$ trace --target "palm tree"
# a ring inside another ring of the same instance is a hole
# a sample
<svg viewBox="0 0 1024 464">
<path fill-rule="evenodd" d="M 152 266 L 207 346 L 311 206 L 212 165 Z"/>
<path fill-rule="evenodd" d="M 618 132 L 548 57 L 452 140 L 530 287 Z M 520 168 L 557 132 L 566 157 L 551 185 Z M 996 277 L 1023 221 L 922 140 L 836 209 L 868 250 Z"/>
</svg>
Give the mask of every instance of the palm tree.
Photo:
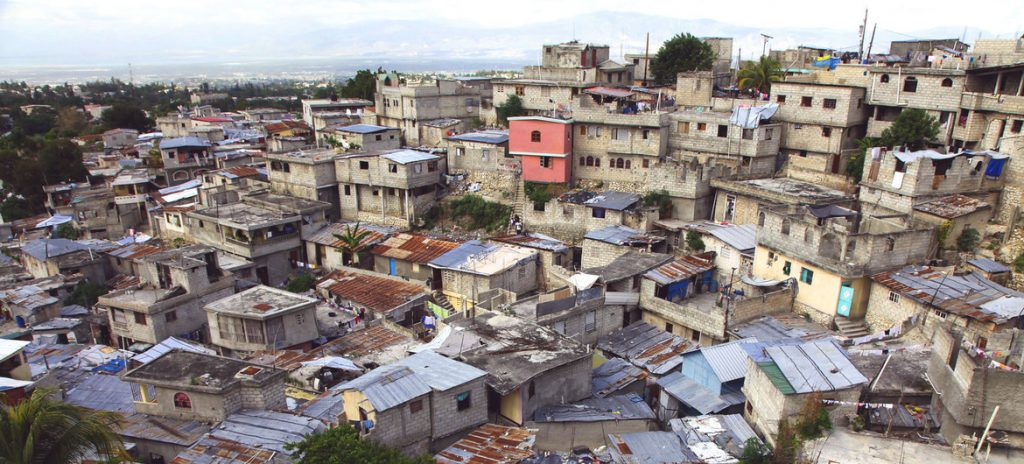
<svg viewBox="0 0 1024 464">
<path fill-rule="evenodd" d="M 742 69 L 737 74 L 739 87 L 743 89 L 754 89 L 766 93 L 770 93 L 772 82 L 780 81 L 783 75 L 781 67 L 778 61 L 767 56 L 762 56 L 758 62 L 748 62 L 744 64 Z"/>
<path fill-rule="evenodd" d="M 122 418 L 118 413 L 107 411 L 95 411 L 52 399 L 53 390 L 41 388 L 35 391 L 31 398 L 14 405 L 3 404 L 0 408 L 0 462 L 15 464 L 69 463 L 78 462 L 90 456 L 117 457 L 125 453 L 122 441 L 114 430 Z"/>
<path fill-rule="evenodd" d="M 344 262 L 344 257 L 346 254 L 352 257 L 352 263 L 359 263 L 358 252 L 362 251 L 366 246 L 362 243 L 372 232 L 361 228 L 358 221 L 354 226 L 350 225 L 346 225 L 344 234 L 332 234 L 339 242 L 336 244 L 338 249 L 342 250 L 343 254 L 343 264 L 349 264 Z"/>
</svg>

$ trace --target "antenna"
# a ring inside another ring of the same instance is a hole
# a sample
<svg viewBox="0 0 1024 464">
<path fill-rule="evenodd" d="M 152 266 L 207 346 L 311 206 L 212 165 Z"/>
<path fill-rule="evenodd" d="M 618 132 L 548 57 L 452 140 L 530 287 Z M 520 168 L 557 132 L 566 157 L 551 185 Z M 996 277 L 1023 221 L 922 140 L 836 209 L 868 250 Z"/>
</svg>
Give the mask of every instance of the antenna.
<svg viewBox="0 0 1024 464">
<path fill-rule="evenodd" d="M 762 55 L 763 57 L 766 53 L 767 49 L 767 45 L 770 39 L 773 39 L 774 37 L 762 33 L 760 34 L 763 39 L 763 45 Z"/>
</svg>

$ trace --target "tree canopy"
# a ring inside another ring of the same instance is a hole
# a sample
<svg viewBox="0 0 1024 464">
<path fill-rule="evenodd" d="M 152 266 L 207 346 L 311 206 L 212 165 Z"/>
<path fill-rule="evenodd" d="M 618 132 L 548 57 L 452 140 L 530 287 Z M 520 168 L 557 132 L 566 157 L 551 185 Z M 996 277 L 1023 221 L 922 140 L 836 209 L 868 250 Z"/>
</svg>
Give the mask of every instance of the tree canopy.
<svg viewBox="0 0 1024 464">
<path fill-rule="evenodd" d="M 80 462 L 94 454 L 111 457 L 125 455 L 123 444 L 114 429 L 121 419 L 121 415 L 115 412 L 91 410 L 52 399 L 52 389 L 36 389 L 31 398 L 11 406 L 0 401 L 0 462 L 14 464 L 32 464 Z"/>
<path fill-rule="evenodd" d="M 147 131 L 152 127 L 152 123 L 143 110 L 133 105 L 116 103 L 102 113 L 101 118 L 102 123 L 107 129 L 122 128 L 128 128 L 137 130 L 141 132 Z"/>
<path fill-rule="evenodd" d="M 650 65 L 650 69 L 656 82 L 665 84 L 674 82 L 678 73 L 682 72 L 711 70 L 716 55 L 712 47 L 700 39 L 688 33 L 681 33 L 666 41 L 659 50 Z"/>
<path fill-rule="evenodd" d="M 904 110 L 897 116 L 892 125 L 883 131 L 880 142 L 884 146 L 901 146 L 905 145 L 911 150 L 921 150 L 937 138 L 939 131 L 939 125 L 937 120 L 922 109 L 910 108 Z"/>
<path fill-rule="evenodd" d="M 737 73 L 738 84 L 741 89 L 753 89 L 765 93 L 770 93 L 772 82 L 776 82 L 782 79 L 783 73 L 782 69 L 778 61 L 767 56 L 762 56 L 757 62 L 749 61 L 744 64 L 742 69 Z"/>
<path fill-rule="evenodd" d="M 429 456 L 423 456 L 412 458 L 405 455 L 400 451 L 368 440 L 359 440 L 358 431 L 346 424 L 319 433 L 306 436 L 302 441 L 285 446 L 297 457 L 296 464 L 432 464 L 436 462 Z"/>
<path fill-rule="evenodd" d="M 526 115 L 526 111 L 519 96 L 515 95 L 509 95 L 504 103 L 496 106 L 496 111 L 499 122 L 503 125 L 507 126 L 509 117 L 523 116 Z"/>
</svg>

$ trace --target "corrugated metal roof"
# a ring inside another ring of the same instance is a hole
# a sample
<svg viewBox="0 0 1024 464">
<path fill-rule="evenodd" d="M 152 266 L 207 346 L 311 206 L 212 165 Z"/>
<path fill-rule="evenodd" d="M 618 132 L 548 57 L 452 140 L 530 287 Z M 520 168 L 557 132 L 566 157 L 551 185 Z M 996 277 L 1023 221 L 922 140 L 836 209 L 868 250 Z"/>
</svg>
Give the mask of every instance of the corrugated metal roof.
<svg viewBox="0 0 1024 464">
<path fill-rule="evenodd" d="M 760 441 L 756 434 L 740 414 L 729 414 L 727 415 L 704 415 L 670 419 L 669 424 L 671 430 L 679 436 L 686 444 L 696 454 L 707 464 L 716 464 L 735 463 L 742 454 L 748 439 L 753 438 Z"/>
<path fill-rule="evenodd" d="M 371 250 L 372 254 L 421 264 L 425 264 L 458 247 L 460 243 L 430 238 L 422 235 L 405 233 L 399 233 L 385 240 Z"/>
<path fill-rule="evenodd" d="M 320 283 L 317 287 L 326 286 L 330 294 L 379 312 L 387 312 L 429 292 L 426 287 L 393 279 L 365 274 L 360 274 L 337 270 L 328 275 L 326 279 Z"/>
<path fill-rule="evenodd" d="M 756 248 L 756 225 L 750 224 L 736 225 L 735 224 L 709 230 L 710 234 L 721 240 L 730 246 L 740 251 L 751 250 Z"/>
<path fill-rule="evenodd" d="M 235 441 L 217 438 L 208 435 L 203 437 L 192 446 L 179 454 L 172 460 L 170 464 L 270 464 L 277 454 L 275 451 L 254 446 L 244 445 Z"/>
<path fill-rule="evenodd" d="M 684 256 L 647 272 L 643 276 L 662 285 L 666 285 L 684 280 L 713 269 L 713 260 L 707 259 L 696 256 Z"/>
<path fill-rule="evenodd" d="M 902 295 L 920 303 L 936 307 L 945 311 L 982 321 L 1001 323 L 1016 317 L 1016 313 L 1011 314 L 1000 311 L 998 307 L 991 306 L 987 309 L 983 307 L 988 302 L 1005 297 L 1024 298 L 1024 293 L 1014 291 L 985 278 L 978 272 L 963 274 L 950 274 L 924 266 L 909 266 L 902 269 L 873 275 L 872 280 Z"/>
<path fill-rule="evenodd" d="M 325 430 L 326 426 L 319 420 L 290 414 L 271 411 L 245 410 L 230 415 L 210 432 L 187 450 L 175 457 L 170 464 L 265 464 L 281 462 L 281 458 L 289 456 L 290 452 L 284 448 L 285 444 L 301 441 L 305 436 Z M 290 462 L 286 457 L 283 462 Z"/>
<path fill-rule="evenodd" d="M 525 247 L 550 251 L 558 253 L 566 251 L 570 248 L 565 243 L 554 238 L 540 233 L 528 232 L 528 233 L 499 236 L 490 238 L 490 240 L 517 245 Z"/>
<path fill-rule="evenodd" d="M 537 258 L 538 254 L 534 251 L 503 244 L 489 244 L 473 240 L 461 244 L 450 251 L 431 261 L 429 265 L 436 268 L 444 268 L 483 275 L 493 275 L 518 265 L 521 262 Z"/>
<path fill-rule="evenodd" d="M 1009 272 L 1011 269 L 1005 265 L 988 258 L 976 258 L 967 262 L 969 264 L 984 272 L 993 273 Z"/>
<path fill-rule="evenodd" d="M 22 351 L 31 343 L 27 341 L 17 340 L 0 339 L 0 360 L 4 360 Z"/>
<path fill-rule="evenodd" d="M 415 162 L 436 160 L 440 157 L 429 153 L 413 150 L 400 150 L 384 154 L 382 157 L 400 164 L 406 164 Z"/>
<path fill-rule="evenodd" d="M 129 383 L 122 381 L 120 376 L 96 373 L 84 374 L 79 382 L 65 393 L 64 401 L 68 403 L 91 409 L 130 413 L 134 411 L 132 391 Z"/>
<path fill-rule="evenodd" d="M 337 127 L 336 130 L 346 132 L 362 134 L 369 134 L 391 130 L 399 130 L 395 128 L 370 124 L 354 124 L 352 125 Z"/>
<path fill-rule="evenodd" d="M 486 131 L 482 131 L 472 132 L 450 136 L 447 138 L 450 140 L 455 140 L 473 142 L 495 144 L 501 144 L 509 141 L 509 131 L 493 130 L 488 130 Z"/>
<path fill-rule="evenodd" d="M 209 140 L 193 136 L 181 137 L 161 140 L 160 149 L 170 149 L 187 147 L 206 148 L 213 146 Z"/>
<path fill-rule="evenodd" d="M 756 339 L 743 339 L 727 343 L 704 347 L 698 352 L 687 354 L 686 356 L 702 355 L 711 367 L 721 383 L 744 378 L 746 373 L 746 361 L 749 357 L 747 353 L 743 348 L 743 344 L 749 344 L 756 343 Z"/>
<path fill-rule="evenodd" d="M 721 396 L 706 388 L 695 380 L 686 376 L 681 372 L 674 372 L 656 381 L 664 391 L 702 414 L 719 412 L 729 407 L 733 404 L 724 400 Z"/>
<path fill-rule="evenodd" d="M 302 416 L 309 417 L 323 421 L 329 424 L 335 425 L 339 423 L 339 418 L 344 412 L 343 396 L 338 392 L 332 391 L 328 391 L 323 393 L 316 398 L 300 405 L 296 412 Z"/>
<path fill-rule="evenodd" d="M 335 391 L 357 390 L 363 393 L 373 406 L 376 411 L 384 411 L 400 405 L 431 392 L 431 387 L 411 369 L 405 366 L 387 365 L 373 370 L 357 378 L 331 388 Z"/>
<path fill-rule="evenodd" d="M 596 240 L 616 245 L 622 245 L 629 244 L 636 241 L 642 240 L 645 236 L 641 231 L 620 225 L 612 225 L 607 227 L 589 231 L 585 234 L 584 238 L 589 239 Z M 642 242 L 647 244 L 647 241 Z"/>
<path fill-rule="evenodd" d="M 647 374 L 641 369 L 631 364 L 626 360 L 621 358 L 612 358 L 592 370 L 592 392 L 594 396 L 599 398 L 611 395 L 623 388 L 636 382 L 642 382 L 647 378 Z"/>
<path fill-rule="evenodd" d="M 133 259 L 164 251 L 162 248 L 155 246 L 137 243 L 106 252 L 110 255 L 122 259 Z"/>
<path fill-rule="evenodd" d="M 673 370 L 682 363 L 682 354 L 698 349 L 698 345 L 682 338 L 666 332 L 646 322 L 638 321 L 626 327 L 611 333 L 598 341 L 597 347 L 602 350 L 612 355 L 624 358 L 637 366 L 645 369 L 652 374 L 659 375 L 665 374 Z"/>
<path fill-rule="evenodd" d="M 432 351 L 425 350 L 391 364 L 394 365 L 408 367 L 425 383 L 435 390 L 444 391 L 460 386 L 487 375 L 486 372 L 468 364 L 447 358 Z"/>
<path fill-rule="evenodd" d="M 633 193 L 616 191 L 605 191 L 585 201 L 584 204 L 589 207 L 610 209 L 619 211 L 624 210 L 635 204 L 639 201 L 639 196 Z"/>
<path fill-rule="evenodd" d="M 609 449 L 614 462 L 626 464 L 670 464 L 692 462 L 697 462 L 697 456 L 684 446 L 679 437 L 674 432 L 659 432 L 640 432 L 608 435 Z"/>
<path fill-rule="evenodd" d="M 171 418 L 159 417 L 138 413 L 124 415 L 123 419 L 117 426 L 117 433 L 124 437 L 161 442 L 186 447 L 193 444 L 203 437 L 211 428 L 208 424 L 197 421 L 180 420 Z"/>
<path fill-rule="evenodd" d="M 303 240 L 332 247 L 340 247 L 343 242 L 335 235 L 344 236 L 349 228 L 354 228 L 357 226 L 353 223 L 330 223 L 312 233 L 304 234 Z M 385 238 L 396 230 L 395 228 L 373 224 L 368 224 L 358 223 L 359 231 L 365 231 L 369 232 L 360 243 L 360 247 L 366 248 L 376 244 Z"/>
<path fill-rule="evenodd" d="M 590 422 L 632 420 L 656 420 L 655 412 L 647 405 L 641 397 L 633 393 L 601 398 L 592 398 L 568 404 L 543 406 L 537 409 L 534 414 L 534 421 L 542 423 L 547 422 Z"/>
<path fill-rule="evenodd" d="M 60 309 L 59 315 L 62 317 L 68 317 L 85 316 L 91 313 L 87 307 L 75 304 L 73 305 L 65 306 Z"/>
<path fill-rule="evenodd" d="M 523 428 L 508 427 L 491 424 L 485 424 L 434 456 L 435 460 L 440 464 L 514 464 L 533 455 L 532 449 L 536 437 L 529 429 Z"/>
<path fill-rule="evenodd" d="M 140 354 L 136 355 L 132 358 L 133 363 L 144 364 L 156 359 L 168 352 L 174 350 L 179 350 L 212 355 L 217 354 L 214 350 L 181 340 L 175 337 L 169 337 Z"/>
<path fill-rule="evenodd" d="M 868 381 L 850 361 L 845 353 L 830 340 L 824 340 L 792 345 L 771 346 L 764 349 L 778 367 L 782 374 L 797 393 L 806 393 L 818 391 L 834 391 L 841 390 L 865 383 Z"/>
</svg>

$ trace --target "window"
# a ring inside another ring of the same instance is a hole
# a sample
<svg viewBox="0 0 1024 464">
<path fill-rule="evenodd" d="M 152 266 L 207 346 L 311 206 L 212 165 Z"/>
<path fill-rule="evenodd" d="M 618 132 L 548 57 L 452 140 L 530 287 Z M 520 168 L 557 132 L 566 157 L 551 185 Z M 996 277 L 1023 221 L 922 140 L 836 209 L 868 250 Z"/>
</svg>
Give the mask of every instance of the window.
<svg viewBox="0 0 1024 464">
<path fill-rule="evenodd" d="M 801 150 L 798 152 L 798 156 L 806 158 L 808 154 L 807 150 Z"/>
<path fill-rule="evenodd" d="M 174 407 L 181 409 L 192 409 L 190 397 L 186 393 L 182 392 L 176 392 L 173 398 Z"/>
<path fill-rule="evenodd" d="M 699 342 L 701 334 L 700 331 L 692 330 L 690 336 L 691 341 L 698 342 Z"/>
<path fill-rule="evenodd" d="M 916 92 L 917 86 L 917 79 L 911 76 L 905 79 L 903 87 L 903 91 L 910 93 Z"/>
<path fill-rule="evenodd" d="M 801 269 L 800 281 L 808 284 L 812 284 L 814 272 L 812 270 L 805 268 Z"/>
<path fill-rule="evenodd" d="M 586 159 L 585 157 L 581 157 L 580 159 L 579 157 L 579 166 L 585 166 Z"/>
<path fill-rule="evenodd" d="M 482 160 L 487 161 L 489 160 L 490 156 L 490 149 L 482 149 L 481 152 L 481 156 Z"/>
<path fill-rule="evenodd" d="M 459 157 L 464 156 L 465 154 L 465 148 L 463 147 L 456 147 L 455 155 Z"/>
<path fill-rule="evenodd" d="M 782 223 L 781 229 L 781 233 L 784 235 L 789 235 L 790 233 L 791 225 L 791 221 L 787 218 L 785 218 Z"/>
<path fill-rule="evenodd" d="M 759 227 L 763 227 L 765 222 L 765 213 L 763 212 L 759 212 L 758 217 L 757 224 Z"/>
<path fill-rule="evenodd" d="M 673 331 L 674 327 L 672 323 L 665 322 L 665 331 L 671 334 Z"/>
<path fill-rule="evenodd" d="M 176 313 L 177 312 L 173 310 L 166 313 L 165 314 L 165 322 L 173 322 L 177 320 Z"/>
<path fill-rule="evenodd" d="M 422 399 L 416 399 L 418 400 L 411 401 L 409 404 L 410 408 L 410 412 L 414 414 L 420 412 L 423 408 L 423 403 Z"/>
<path fill-rule="evenodd" d="M 773 128 L 766 128 L 765 131 L 765 140 L 773 140 L 774 130 Z"/>
<path fill-rule="evenodd" d="M 895 242 L 894 238 L 890 237 L 886 237 L 886 251 L 893 251 L 895 246 Z"/>
<path fill-rule="evenodd" d="M 948 317 L 948 313 L 945 312 L 940 310 L 935 310 L 934 313 L 935 316 L 941 318 L 941 319 L 945 319 Z"/>
<path fill-rule="evenodd" d="M 532 399 L 534 397 L 535 393 L 535 383 L 532 379 L 529 384 L 528 387 L 528 399 Z"/>
<path fill-rule="evenodd" d="M 438 167 L 438 163 L 435 161 L 428 161 L 427 164 L 427 171 L 429 172 L 433 172 L 437 171 Z"/>
<path fill-rule="evenodd" d="M 531 134 L 531 142 L 540 142 L 541 140 L 541 135 L 540 131 L 532 131 Z"/>
<path fill-rule="evenodd" d="M 1013 133 L 1020 133 L 1022 129 L 1022 126 L 1024 126 L 1024 120 L 1014 120 L 1011 125 L 1011 127 L 1010 131 Z"/>
<path fill-rule="evenodd" d="M 586 126 L 587 134 L 588 137 L 600 137 L 602 134 L 601 127 L 599 126 Z"/>
<path fill-rule="evenodd" d="M 120 309 L 114 308 L 112 312 L 112 316 L 115 323 L 126 323 L 126 319 L 124 310 Z"/>
<path fill-rule="evenodd" d="M 950 78 L 946 78 L 942 80 L 941 85 L 943 87 L 952 87 L 953 85 L 953 80 Z"/>
<path fill-rule="evenodd" d="M 393 163 L 389 163 L 388 166 L 388 172 L 391 173 L 397 173 L 398 169 L 397 168 L 397 164 Z"/>
<path fill-rule="evenodd" d="M 705 123 L 698 123 L 697 126 L 697 130 L 700 131 L 705 131 L 707 126 L 707 124 Z"/>
<path fill-rule="evenodd" d="M 836 99 L 831 99 L 827 98 L 823 100 L 823 108 L 828 109 L 835 109 L 837 105 L 837 103 Z"/>
<path fill-rule="evenodd" d="M 586 164 L 586 166 L 594 166 L 594 158 L 590 156 L 588 156 L 585 158 Z"/>
<path fill-rule="evenodd" d="M 359 161 L 359 169 L 362 170 L 368 170 L 369 168 L 369 162 L 367 161 Z"/>
<path fill-rule="evenodd" d="M 615 161 L 614 166 L 610 164 L 610 167 L 612 167 L 620 169 L 624 168 L 625 164 L 625 162 L 623 158 L 617 158 Z"/>
<path fill-rule="evenodd" d="M 551 166 L 551 158 L 549 157 L 540 157 L 539 162 L 540 167 L 545 168 L 550 168 Z"/>
<path fill-rule="evenodd" d="M 141 325 L 148 325 L 146 316 L 144 313 L 134 312 L 133 311 L 134 319 L 135 323 Z"/>
<path fill-rule="evenodd" d="M 813 233 L 811 228 L 810 227 L 806 227 L 804 231 L 804 239 L 805 243 L 809 243 L 812 241 L 813 237 Z"/>
<path fill-rule="evenodd" d="M 786 100 L 786 95 L 777 95 L 776 100 L 778 104 L 784 104 Z"/>
<path fill-rule="evenodd" d="M 592 217 L 597 218 L 605 218 L 606 214 L 606 212 L 604 208 L 603 208 L 596 207 L 592 208 Z"/>
<path fill-rule="evenodd" d="M 649 168 L 649 166 L 650 164 L 648 159 L 643 159 L 642 162 L 642 167 L 645 168 Z"/>
<path fill-rule="evenodd" d="M 458 412 L 471 408 L 471 391 L 466 391 L 455 395 L 455 398 Z"/>
<path fill-rule="evenodd" d="M 797 123 L 793 125 L 795 131 L 796 130 L 802 130 L 803 126 L 802 124 Z"/>
<path fill-rule="evenodd" d="M 645 128 L 642 132 L 642 139 L 644 140 L 648 140 L 649 138 L 649 133 L 650 131 L 646 129 Z"/>
<path fill-rule="evenodd" d="M 813 102 L 813 97 L 807 96 L 803 96 L 805 97 L 801 97 L 801 107 L 811 107 Z"/>
<path fill-rule="evenodd" d="M 592 332 L 596 330 L 596 310 L 592 310 L 584 314 L 584 324 L 586 332 Z"/>
<path fill-rule="evenodd" d="M 783 271 L 786 276 L 790 275 L 792 267 L 792 263 L 789 261 L 785 261 L 784 265 L 783 266 Z"/>
<path fill-rule="evenodd" d="M 579 128 L 579 135 L 587 135 L 587 126 L 583 125 L 580 125 Z"/>
<path fill-rule="evenodd" d="M 679 122 L 677 126 L 678 132 L 681 134 L 689 134 L 690 128 L 690 122 Z"/>
<path fill-rule="evenodd" d="M 753 129 L 742 129 L 742 136 L 741 134 L 742 139 L 747 140 L 751 140 L 753 139 L 754 131 Z"/>
<path fill-rule="evenodd" d="M 832 128 L 830 127 L 822 127 L 822 131 L 821 132 L 823 137 L 830 137 L 832 133 Z"/>
<path fill-rule="evenodd" d="M 612 140 L 628 141 L 630 137 L 629 130 L 622 128 L 612 128 Z"/>
<path fill-rule="evenodd" d="M 728 127 L 729 126 L 720 124 L 717 129 L 717 136 L 720 137 L 727 137 L 728 135 Z"/>
<path fill-rule="evenodd" d="M 525 96 L 525 87 L 523 86 L 515 86 L 515 94 L 518 96 Z"/>
<path fill-rule="evenodd" d="M 413 173 L 418 174 L 422 173 L 423 169 L 422 163 L 417 163 L 413 165 Z"/>
<path fill-rule="evenodd" d="M 351 195 L 351 186 L 349 185 L 345 185 L 344 188 L 344 195 L 349 196 Z"/>
<path fill-rule="evenodd" d="M 895 303 L 899 303 L 900 301 L 901 295 L 898 293 L 891 291 L 890 291 L 888 296 L 888 300 Z"/>
<path fill-rule="evenodd" d="M 594 162 L 594 166 L 597 167 L 601 167 L 601 160 L 599 157 L 595 157 Z"/>
<path fill-rule="evenodd" d="M 888 83 L 890 80 L 890 76 L 887 74 L 882 74 L 880 77 L 880 82 L 883 83 Z"/>
<path fill-rule="evenodd" d="M 858 98 L 856 102 L 856 108 L 858 109 L 862 108 L 863 104 L 863 98 Z"/>
<path fill-rule="evenodd" d="M 376 135 L 375 136 L 375 141 L 381 141 L 382 139 L 382 135 L 378 135 L 380 134 Z"/>
</svg>

